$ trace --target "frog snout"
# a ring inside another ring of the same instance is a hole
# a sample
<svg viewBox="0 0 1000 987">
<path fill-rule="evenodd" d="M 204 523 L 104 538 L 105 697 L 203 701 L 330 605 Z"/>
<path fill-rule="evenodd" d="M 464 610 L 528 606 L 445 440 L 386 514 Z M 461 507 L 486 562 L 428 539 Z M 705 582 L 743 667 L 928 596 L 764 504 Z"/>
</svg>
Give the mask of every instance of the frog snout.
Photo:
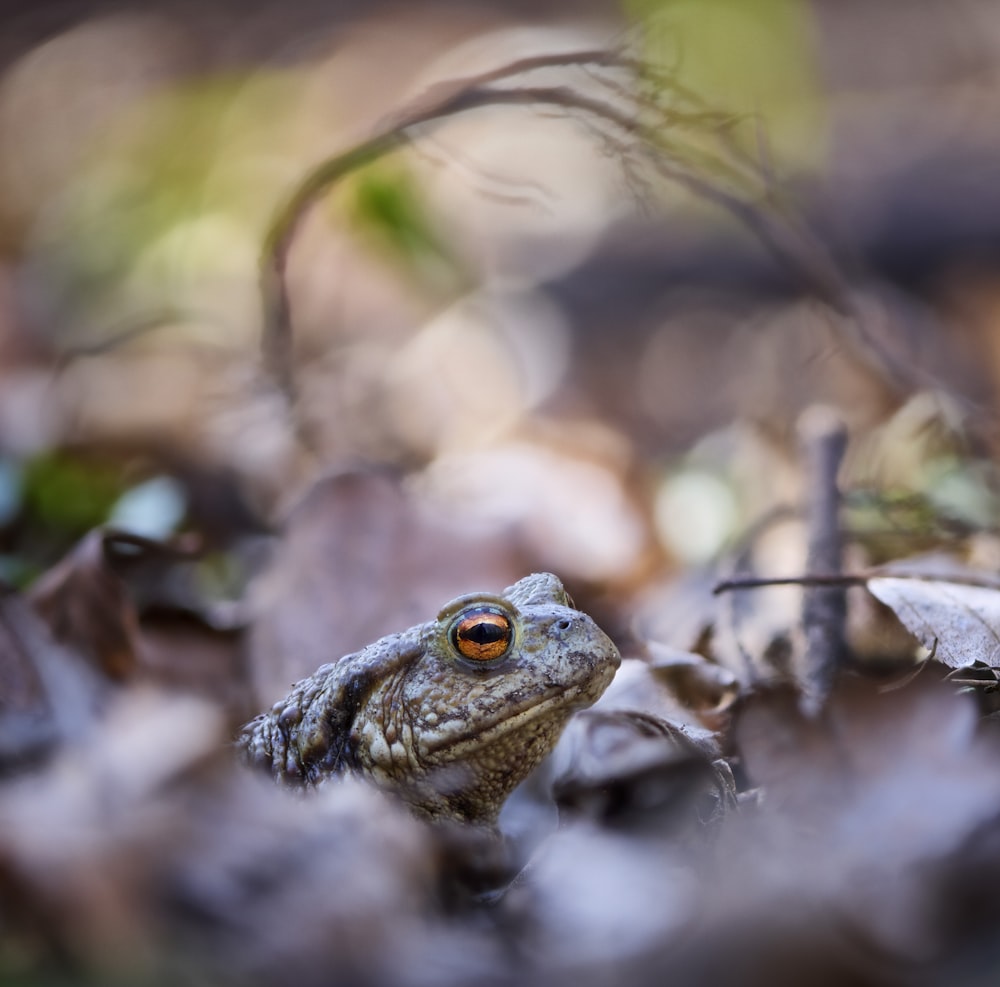
<svg viewBox="0 0 1000 987">
<path fill-rule="evenodd" d="M 568 651 L 589 656 L 591 665 L 595 667 L 610 665 L 616 669 L 620 664 L 620 657 L 617 649 L 610 639 L 586 613 L 570 611 L 553 617 L 548 624 L 547 636 Z"/>
<path fill-rule="evenodd" d="M 589 617 L 582 613 L 576 614 L 569 612 L 554 617 L 549 621 L 548 630 L 548 636 L 560 643 L 568 643 L 580 637 L 581 633 L 586 637 L 586 624 L 593 624 Z"/>
</svg>

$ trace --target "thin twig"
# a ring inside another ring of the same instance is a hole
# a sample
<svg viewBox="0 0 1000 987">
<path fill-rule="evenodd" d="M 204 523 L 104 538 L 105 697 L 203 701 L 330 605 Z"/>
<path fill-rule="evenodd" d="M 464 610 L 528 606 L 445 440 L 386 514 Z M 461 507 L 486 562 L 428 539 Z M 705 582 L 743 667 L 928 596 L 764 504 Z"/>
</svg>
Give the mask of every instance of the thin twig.
<svg viewBox="0 0 1000 987">
<path fill-rule="evenodd" d="M 805 463 L 809 494 L 807 507 L 808 531 L 807 568 L 821 575 L 839 576 L 842 570 L 843 539 L 840 522 L 841 497 L 838 482 L 838 475 L 847 444 L 847 429 L 840 417 L 831 407 L 813 406 L 805 411 L 798 422 Z M 825 586 L 813 585 L 803 593 L 803 625 L 806 638 L 805 664 L 803 675 L 806 702 L 815 712 L 822 707 L 847 653 L 846 633 L 847 599 L 845 586 Z"/>
<path fill-rule="evenodd" d="M 727 210 L 749 228 L 780 262 L 792 268 L 812 293 L 849 322 L 857 344 L 895 379 L 899 377 L 896 362 L 870 334 L 850 288 L 826 246 L 792 208 L 780 205 L 766 170 L 740 147 L 731 134 L 735 117 L 715 111 L 671 77 L 635 58 L 609 48 L 527 57 L 478 74 L 434 84 L 401 111 L 384 121 L 370 138 L 339 155 L 322 162 L 302 180 L 276 212 L 266 237 L 261 258 L 261 287 L 263 310 L 262 347 L 265 365 L 291 409 L 296 406 L 291 312 L 286 277 L 290 248 L 309 210 L 342 178 L 413 142 L 421 126 L 490 105 L 547 106 L 621 132 L 640 146 L 660 175 Z M 623 100 L 625 108 L 568 86 L 505 86 L 500 84 L 537 71 L 556 68 L 626 72 L 640 84 L 651 85 L 651 92 L 628 93 L 627 89 L 606 76 L 599 82 L 608 98 Z M 717 137 L 723 153 L 712 153 L 690 144 L 683 145 L 668 135 L 696 126 Z M 661 94 L 668 91 L 681 106 L 666 106 Z M 296 414 L 294 420 L 302 438 L 305 434 Z M 720 176 L 734 187 L 724 188 Z"/>
<path fill-rule="evenodd" d="M 713 588 L 713 596 L 734 591 L 793 585 L 805 587 L 817 586 L 826 587 L 847 587 L 859 585 L 866 585 L 869 579 L 878 574 L 873 571 L 835 575 L 823 574 L 805 574 L 797 576 L 779 577 L 733 577 L 717 582 Z"/>
<path fill-rule="evenodd" d="M 662 156 L 679 151 L 678 145 L 657 147 L 652 126 L 664 121 L 655 119 L 656 111 L 667 113 L 653 101 L 634 96 L 625 109 L 565 85 L 503 87 L 496 84 L 543 69 L 562 68 L 617 69 L 635 75 L 644 69 L 640 61 L 611 50 L 598 49 L 525 58 L 485 72 L 433 85 L 409 105 L 377 127 L 373 136 L 343 153 L 321 163 L 302 180 L 276 214 L 266 237 L 261 259 L 261 286 L 263 306 L 262 346 L 266 365 L 291 406 L 295 404 L 296 392 L 293 369 L 290 301 L 286 280 L 289 250 L 309 210 L 342 178 L 410 143 L 422 125 L 489 105 L 552 106 L 599 121 L 645 143 L 654 150 L 661 174 L 730 210 L 782 253 L 781 239 L 740 195 L 729 193 L 680 165 L 668 167 Z M 726 169 L 730 166 L 721 158 L 707 160 L 690 147 L 686 155 L 708 170 Z M 824 298 L 837 298 L 836 290 L 830 291 L 831 273 L 825 269 L 823 279 L 813 271 L 809 279 L 815 284 L 825 280 Z M 729 177 L 736 182 L 754 179 L 745 169 L 734 170 Z M 644 126 L 639 118 L 652 112 L 655 118 Z M 610 85 L 605 90 L 620 96 L 622 88 Z M 684 122 L 693 123 L 699 118 L 695 113 Z"/>
<path fill-rule="evenodd" d="M 943 572 L 896 571 L 889 567 L 874 567 L 870 569 L 836 575 L 809 573 L 792 576 L 766 577 L 731 577 L 717 582 L 713 588 L 713 596 L 736 591 L 790 585 L 805 586 L 863 586 L 874 579 L 887 578 L 921 582 L 942 582 L 957 585 L 996 590 L 1000 593 L 1000 578 L 989 573 L 980 574 Z"/>
<path fill-rule="evenodd" d="M 290 246 L 306 214 L 340 179 L 410 143 L 413 129 L 429 122 L 493 103 L 511 101 L 507 90 L 486 88 L 492 84 L 538 70 L 596 65 L 628 68 L 628 60 L 613 50 L 595 49 L 527 57 L 481 73 L 434 84 L 408 106 L 381 123 L 370 138 L 341 154 L 324 161 L 307 174 L 277 211 L 266 235 L 261 258 L 261 289 L 263 305 L 263 329 L 262 344 L 265 364 L 291 404 L 296 396 L 292 362 L 290 305 L 285 277 Z"/>
</svg>

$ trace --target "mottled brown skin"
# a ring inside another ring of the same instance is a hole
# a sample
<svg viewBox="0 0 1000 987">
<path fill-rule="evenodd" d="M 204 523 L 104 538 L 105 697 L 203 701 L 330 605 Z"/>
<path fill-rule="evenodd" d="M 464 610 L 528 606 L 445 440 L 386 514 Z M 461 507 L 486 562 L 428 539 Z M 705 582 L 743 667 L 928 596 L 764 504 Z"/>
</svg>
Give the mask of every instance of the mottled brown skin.
<svg viewBox="0 0 1000 987">
<path fill-rule="evenodd" d="M 589 616 L 572 608 L 560 581 L 550 574 L 534 574 L 497 595 L 474 593 L 446 604 L 435 620 L 388 637 L 320 669 L 294 686 L 288 696 L 246 725 L 239 740 L 249 762 L 266 767 L 279 782 L 309 786 L 352 771 L 400 794 L 420 815 L 492 824 L 507 796 L 553 747 L 570 714 L 595 702 L 611 681 L 620 662 L 616 647 Z M 501 657 L 475 662 L 458 653 L 452 628 L 483 606 L 508 619 L 513 637 Z"/>
</svg>

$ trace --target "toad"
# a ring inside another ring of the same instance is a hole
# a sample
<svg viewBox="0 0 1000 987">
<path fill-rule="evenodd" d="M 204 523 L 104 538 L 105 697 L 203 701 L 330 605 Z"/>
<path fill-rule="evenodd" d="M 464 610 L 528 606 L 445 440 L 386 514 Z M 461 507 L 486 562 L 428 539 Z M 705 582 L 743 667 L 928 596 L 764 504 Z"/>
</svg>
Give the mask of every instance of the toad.
<svg viewBox="0 0 1000 987">
<path fill-rule="evenodd" d="M 559 579 L 546 573 L 528 576 L 498 595 L 475 593 L 449 602 L 432 621 L 386 637 L 315 672 L 293 686 L 289 695 L 245 726 L 238 741 L 248 761 L 268 769 L 278 782 L 309 787 L 350 771 L 397 793 L 419 814 L 434 819 L 450 819 L 492 825 L 508 795 L 552 749 L 571 713 L 594 703 L 610 683 L 621 660 L 615 646 L 589 616 L 573 608 Z"/>
</svg>

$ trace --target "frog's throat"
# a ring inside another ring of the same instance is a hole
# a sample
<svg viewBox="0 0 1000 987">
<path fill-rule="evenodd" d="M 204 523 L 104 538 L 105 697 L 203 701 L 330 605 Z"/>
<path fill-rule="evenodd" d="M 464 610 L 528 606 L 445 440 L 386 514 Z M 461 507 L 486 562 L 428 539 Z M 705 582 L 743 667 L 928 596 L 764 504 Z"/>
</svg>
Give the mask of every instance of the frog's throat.
<svg viewBox="0 0 1000 987">
<path fill-rule="evenodd" d="M 422 745 L 421 757 L 440 763 L 447 754 L 447 760 L 458 760 L 476 752 L 509 734 L 515 733 L 532 723 L 550 717 L 565 720 L 574 712 L 592 705 L 610 682 L 611 676 L 601 685 L 596 680 L 600 676 L 595 677 L 577 685 L 549 687 L 540 698 L 536 695 L 518 705 L 502 707 L 490 723 L 479 725 L 469 733 Z"/>
</svg>

